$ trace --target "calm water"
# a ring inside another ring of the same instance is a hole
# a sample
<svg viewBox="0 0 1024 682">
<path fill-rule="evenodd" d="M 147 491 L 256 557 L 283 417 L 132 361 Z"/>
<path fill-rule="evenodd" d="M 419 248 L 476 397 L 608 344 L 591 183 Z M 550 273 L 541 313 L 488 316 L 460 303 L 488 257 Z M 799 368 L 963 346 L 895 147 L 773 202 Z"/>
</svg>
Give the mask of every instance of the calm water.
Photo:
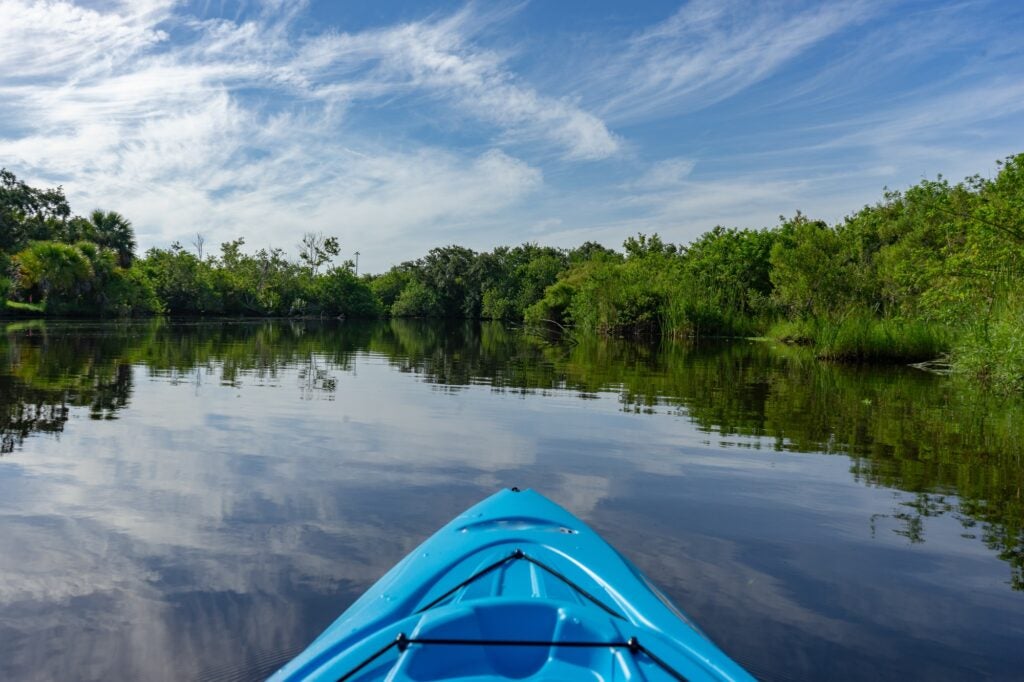
<svg viewBox="0 0 1024 682">
<path fill-rule="evenodd" d="M 730 654 L 763 679 L 1021 679 L 1024 654 L 1024 408 L 947 379 L 911 370 L 860 370 L 823 364 L 754 342 L 655 348 L 617 342 L 555 346 L 495 325 L 442 326 L 397 322 L 363 325 L 297 323 L 8 325 L 0 338 L 0 673 L 3 679 L 248 679 L 267 674 L 300 649 L 390 566 L 452 516 L 504 485 L 533 486 L 578 514 L 642 568 Z"/>
</svg>

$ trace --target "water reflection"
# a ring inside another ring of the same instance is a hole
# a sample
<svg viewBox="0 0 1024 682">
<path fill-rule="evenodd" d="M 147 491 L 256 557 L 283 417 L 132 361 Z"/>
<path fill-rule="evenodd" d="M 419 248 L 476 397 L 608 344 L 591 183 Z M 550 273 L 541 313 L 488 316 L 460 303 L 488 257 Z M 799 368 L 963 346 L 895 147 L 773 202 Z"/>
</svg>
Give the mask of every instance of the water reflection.
<svg viewBox="0 0 1024 682">
<path fill-rule="evenodd" d="M 248 676 L 269 670 L 300 647 L 389 566 L 445 520 L 500 485 L 535 485 L 589 521 L 661 583 L 729 652 L 767 678 L 1010 677 L 1018 669 L 1024 622 L 1024 527 L 1021 404 L 998 400 L 969 386 L 910 370 L 869 370 L 827 365 L 759 343 L 647 346 L 619 341 L 556 345 L 495 325 L 441 325 L 400 321 L 375 324 L 266 323 L 182 324 L 156 321 L 130 324 L 10 325 L 0 339 L 0 572 L 0 670 L 15 678 L 171 678 Z"/>
</svg>

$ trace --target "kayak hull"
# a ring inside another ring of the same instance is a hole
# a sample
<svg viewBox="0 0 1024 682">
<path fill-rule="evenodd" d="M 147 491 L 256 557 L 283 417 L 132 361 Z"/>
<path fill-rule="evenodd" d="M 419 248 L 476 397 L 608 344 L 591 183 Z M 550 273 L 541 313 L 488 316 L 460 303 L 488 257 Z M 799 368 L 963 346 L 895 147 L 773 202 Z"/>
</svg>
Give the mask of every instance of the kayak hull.
<svg viewBox="0 0 1024 682">
<path fill-rule="evenodd" d="M 754 679 L 711 642 L 641 572 L 576 517 L 537 492 L 502 490 L 454 519 L 396 565 L 302 652 L 270 678 L 275 682 L 306 680 L 463 680 L 468 682 L 507 679 L 556 680 L 750 680 Z"/>
</svg>

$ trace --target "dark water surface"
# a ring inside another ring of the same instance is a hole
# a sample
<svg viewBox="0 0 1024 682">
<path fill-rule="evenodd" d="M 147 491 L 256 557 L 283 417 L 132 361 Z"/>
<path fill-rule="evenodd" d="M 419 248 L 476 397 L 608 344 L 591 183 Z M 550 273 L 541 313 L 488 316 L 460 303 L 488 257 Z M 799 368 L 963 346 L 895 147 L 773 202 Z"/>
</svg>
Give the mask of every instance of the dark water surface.
<svg viewBox="0 0 1024 682">
<path fill-rule="evenodd" d="M 1022 679 L 1024 657 L 1024 408 L 953 380 L 908 369 L 870 370 L 826 365 L 760 342 L 653 347 L 617 342 L 554 346 L 494 325 L 255 323 L 173 325 L 160 322 L 128 324 L 7 324 L 0 345 L 0 678 L 14 680 L 245 679 L 263 676 L 300 649 L 396 561 L 454 515 L 504 485 L 533 486 L 579 515 L 644 570 L 730 654 L 763 679 Z"/>
</svg>

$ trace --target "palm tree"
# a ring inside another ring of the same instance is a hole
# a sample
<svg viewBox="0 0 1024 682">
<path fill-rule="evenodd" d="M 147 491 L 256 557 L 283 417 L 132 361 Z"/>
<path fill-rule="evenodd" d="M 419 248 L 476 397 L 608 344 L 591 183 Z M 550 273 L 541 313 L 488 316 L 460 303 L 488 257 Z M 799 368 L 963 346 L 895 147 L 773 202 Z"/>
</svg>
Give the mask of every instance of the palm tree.
<svg viewBox="0 0 1024 682">
<path fill-rule="evenodd" d="M 95 242 L 101 246 L 113 249 L 117 252 L 120 266 L 126 268 L 130 266 L 134 257 L 136 242 L 133 227 L 129 220 L 115 211 L 105 211 L 97 209 L 90 214 L 90 221 L 94 228 Z"/>
</svg>

